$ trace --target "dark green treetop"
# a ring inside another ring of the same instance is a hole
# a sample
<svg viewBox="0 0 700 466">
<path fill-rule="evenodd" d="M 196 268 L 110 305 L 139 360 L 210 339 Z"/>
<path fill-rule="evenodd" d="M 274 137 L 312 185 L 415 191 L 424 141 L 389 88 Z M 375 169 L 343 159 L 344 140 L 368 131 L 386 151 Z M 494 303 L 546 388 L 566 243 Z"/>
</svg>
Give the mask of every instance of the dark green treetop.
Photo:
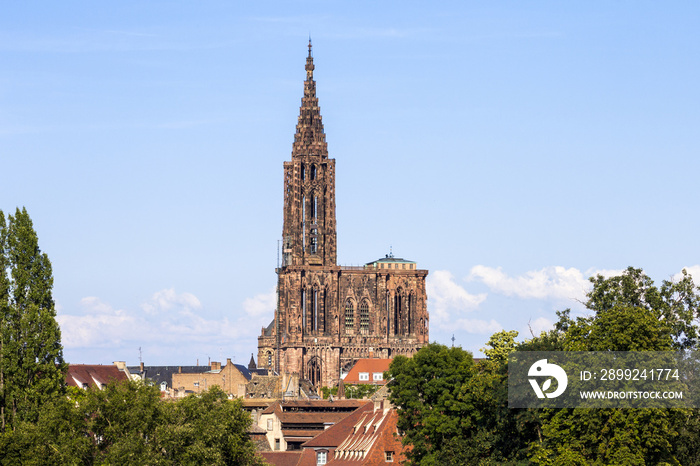
<svg viewBox="0 0 700 466">
<path fill-rule="evenodd" d="M 52 296 L 53 279 L 51 264 L 46 254 L 41 252 L 38 243 L 38 238 L 26 209 L 17 209 L 15 215 L 9 215 L 6 224 L 4 214 L 0 210 L 0 431 L 13 427 L 18 420 L 33 421 L 37 419 L 39 406 L 45 401 L 63 390 L 66 365 L 63 359 L 60 330 L 55 318 L 56 313 Z"/>
</svg>

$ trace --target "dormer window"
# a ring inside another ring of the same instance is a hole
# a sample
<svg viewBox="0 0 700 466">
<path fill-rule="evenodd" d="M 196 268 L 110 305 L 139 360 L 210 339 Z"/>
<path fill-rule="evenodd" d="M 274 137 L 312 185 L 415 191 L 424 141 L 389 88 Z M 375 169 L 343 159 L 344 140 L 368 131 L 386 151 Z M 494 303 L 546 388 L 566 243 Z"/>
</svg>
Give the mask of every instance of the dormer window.
<svg viewBox="0 0 700 466">
<path fill-rule="evenodd" d="M 327 461 L 328 451 L 322 450 L 324 451 L 318 451 L 316 452 L 317 460 L 316 464 L 319 465 L 326 465 Z"/>
</svg>

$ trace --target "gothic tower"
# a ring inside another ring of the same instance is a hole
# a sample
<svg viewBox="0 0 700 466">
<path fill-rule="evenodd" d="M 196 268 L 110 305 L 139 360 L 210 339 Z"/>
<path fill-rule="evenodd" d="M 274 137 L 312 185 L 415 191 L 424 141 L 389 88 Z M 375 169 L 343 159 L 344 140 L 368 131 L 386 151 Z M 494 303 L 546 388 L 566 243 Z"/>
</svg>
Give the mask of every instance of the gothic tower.
<svg viewBox="0 0 700 466">
<path fill-rule="evenodd" d="M 335 160 L 328 157 L 327 145 L 313 75 L 314 68 L 311 42 L 309 42 L 309 50 L 306 62 L 306 79 L 304 83 L 304 91 L 293 146 L 291 162 L 284 162 L 284 213 L 283 236 L 283 266 L 300 265 L 336 266 L 335 184 Z"/>
<path fill-rule="evenodd" d="M 428 270 L 418 270 L 415 262 L 387 256 L 359 267 L 338 266 L 335 207 L 335 160 L 329 157 L 313 76 L 314 66 L 311 44 L 309 41 L 304 90 L 293 144 L 291 160 L 284 162 L 283 254 L 281 266 L 277 270 L 277 303 L 274 319 L 258 338 L 258 367 L 272 369 L 287 380 L 295 374 L 317 386 L 334 386 L 357 359 L 369 357 L 392 358 L 398 354 L 410 356 L 428 341 L 428 314 L 426 305 L 425 280 Z"/>
</svg>

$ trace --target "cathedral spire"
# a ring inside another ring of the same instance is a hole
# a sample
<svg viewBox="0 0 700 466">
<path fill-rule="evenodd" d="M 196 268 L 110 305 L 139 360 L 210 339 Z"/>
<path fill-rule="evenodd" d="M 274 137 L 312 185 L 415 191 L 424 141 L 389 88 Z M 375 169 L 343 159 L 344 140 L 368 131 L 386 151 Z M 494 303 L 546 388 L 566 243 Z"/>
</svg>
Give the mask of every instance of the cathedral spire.
<svg viewBox="0 0 700 466">
<path fill-rule="evenodd" d="M 320 109 L 316 95 L 316 84 L 313 78 L 314 66 L 311 39 L 309 39 L 308 50 L 308 54 L 305 67 L 306 73 L 306 79 L 304 83 L 304 92 L 294 139 L 292 157 L 306 156 L 317 156 L 323 158 L 328 158 L 327 147 Z"/>
<path fill-rule="evenodd" d="M 314 66 L 311 40 L 309 38 L 308 51 L 305 68 L 306 76 L 292 152 L 292 160 L 284 164 L 285 173 L 284 204 L 283 247 L 282 267 L 293 266 L 336 266 L 335 182 L 335 159 L 329 158 L 313 74 Z"/>
</svg>

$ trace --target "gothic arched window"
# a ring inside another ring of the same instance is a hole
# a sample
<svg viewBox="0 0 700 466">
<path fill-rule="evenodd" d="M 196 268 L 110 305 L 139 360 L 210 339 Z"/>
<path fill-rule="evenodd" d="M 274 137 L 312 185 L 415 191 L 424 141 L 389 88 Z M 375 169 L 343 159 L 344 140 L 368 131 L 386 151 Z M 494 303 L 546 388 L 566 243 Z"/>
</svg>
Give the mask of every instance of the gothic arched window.
<svg viewBox="0 0 700 466">
<path fill-rule="evenodd" d="M 311 313 L 312 311 L 311 324 L 311 331 L 317 331 L 318 329 L 318 289 L 314 287 L 312 294 L 312 306 Z"/>
<path fill-rule="evenodd" d="M 349 298 L 346 302 L 345 311 L 345 326 L 346 330 L 354 329 L 354 306 L 351 300 Z"/>
<path fill-rule="evenodd" d="M 363 300 L 360 306 L 360 330 L 362 334 L 368 334 L 370 329 L 370 320 L 369 305 L 367 300 Z"/>
<path fill-rule="evenodd" d="M 412 335 L 413 331 L 413 318 L 412 313 L 414 312 L 414 308 L 415 294 L 411 293 L 408 298 L 407 323 L 407 333 Z"/>
</svg>

